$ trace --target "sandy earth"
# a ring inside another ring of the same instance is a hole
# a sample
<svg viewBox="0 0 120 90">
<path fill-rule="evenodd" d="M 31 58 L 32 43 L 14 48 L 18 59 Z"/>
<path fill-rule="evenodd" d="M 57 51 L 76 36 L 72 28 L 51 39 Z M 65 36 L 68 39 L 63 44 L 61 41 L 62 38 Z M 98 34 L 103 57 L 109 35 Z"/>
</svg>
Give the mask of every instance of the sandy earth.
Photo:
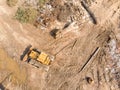
<svg viewBox="0 0 120 90">
<path fill-rule="evenodd" d="M 47 30 L 40 30 L 29 24 L 22 24 L 17 21 L 13 18 L 14 14 L 15 11 L 18 6 L 11 8 L 6 5 L 5 1 L 1 0 L 0 1 L 0 45 L 13 60 L 18 63 L 20 67 L 24 68 L 27 72 L 25 74 L 27 78 L 25 83 L 23 83 L 23 86 L 18 85 L 14 86 L 9 86 L 10 90 L 118 90 L 120 89 L 119 85 L 120 81 L 119 70 L 120 69 L 119 65 L 115 67 L 113 67 L 112 62 L 113 64 L 115 58 L 111 58 L 113 57 L 117 57 L 115 52 L 115 54 L 114 55 L 109 52 L 113 52 L 111 48 L 109 47 L 114 48 L 114 46 L 117 47 L 113 50 L 115 50 L 119 48 L 119 44 L 111 45 L 111 47 L 108 43 L 113 39 L 117 43 L 119 43 L 120 37 L 119 27 L 120 11 L 120 1 L 118 0 L 85 0 L 89 2 L 88 4 L 89 8 L 94 14 L 96 18 L 97 22 L 97 25 L 93 24 L 91 20 L 88 16 L 88 14 L 84 8 L 83 8 L 78 0 L 71 0 L 75 3 L 74 4 L 79 6 L 84 11 L 85 15 L 79 24 L 76 24 L 77 21 L 73 21 L 73 23 L 67 28 L 63 31 L 62 29 L 60 35 L 59 33 L 56 39 L 54 39 L 49 35 L 49 31 L 54 27 L 63 28 L 63 27 L 65 23 L 61 22 L 55 21 L 51 27 L 47 28 Z M 55 59 L 49 67 L 48 71 L 44 70 L 42 67 L 38 69 L 26 63 L 20 61 L 20 55 L 23 53 L 24 49 L 30 44 L 39 49 L 47 52 L 55 56 Z M 93 81 L 93 83 L 88 83 L 85 78 L 87 77 L 91 77 Z M 90 59 L 89 63 L 84 67 L 83 68 L 84 64 Z M 116 80 L 115 72 L 116 73 L 118 73 L 118 80 Z M 117 64 L 119 61 L 120 63 L 119 58 L 120 57 L 116 58 Z M 112 73 L 113 72 L 111 71 L 115 69 L 117 70 Z M 66 3 L 66 0 L 62 1 Z M 10 88 L 12 87 L 16 87 L 16 89 L 14 88 Z M 95 52 L 93 51 L 98 50 Z M 7 84 L 4 85 L 7 86 Z M 5 59 L 4 57 L 3 60 Z M 8 83 L 10 82 L 9 80 Z"/>
</svg>

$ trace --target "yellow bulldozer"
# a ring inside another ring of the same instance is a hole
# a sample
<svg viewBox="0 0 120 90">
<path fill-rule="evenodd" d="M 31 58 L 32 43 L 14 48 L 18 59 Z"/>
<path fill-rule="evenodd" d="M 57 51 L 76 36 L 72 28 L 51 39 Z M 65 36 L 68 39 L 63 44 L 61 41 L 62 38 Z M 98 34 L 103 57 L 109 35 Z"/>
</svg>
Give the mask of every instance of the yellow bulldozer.
<svg viewBox="0 0 120 90">
<path fill-rule="evenodd" d="M 44 52 L 37 50 L 39 49 L 34 48 L 33 49 L 31 45 L 27 47 L 23 53 L 22 57 L 21 55 L 21 60 L 29 63 L 39 68 L 40 64 L 46 65 L 50 65 L 53 60 L 54 60 L 54 56 L 48 54 Z"/>
</svg>

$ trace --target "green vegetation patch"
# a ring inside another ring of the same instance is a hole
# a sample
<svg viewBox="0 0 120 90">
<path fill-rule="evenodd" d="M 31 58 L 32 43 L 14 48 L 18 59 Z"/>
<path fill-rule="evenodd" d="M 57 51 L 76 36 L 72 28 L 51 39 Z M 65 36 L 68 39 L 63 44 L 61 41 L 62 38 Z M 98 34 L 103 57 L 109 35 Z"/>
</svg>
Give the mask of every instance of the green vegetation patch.
<svg viewBox="0 0 120 90">
<path fill-rule="evenodd" d="M 39 0 L 38 4 L 41 8 L 47 1 L 48 3 L 48 0 Z"/>
<path fill-rule="evenodd" d="M 16 5 L 18 1 L 19 0 L 6 0 L 7 4 L 11 7 Z"/>
<path fill-rule="evenodd" d="M 31 23 L 35 21 L 38 13 L 37 10 L 31 7 L 27 8 L 19 7 L 17 10 L 16 15 L 15 13 L 15 18 L 21 22 L 24 23 Z"/>
</svg>

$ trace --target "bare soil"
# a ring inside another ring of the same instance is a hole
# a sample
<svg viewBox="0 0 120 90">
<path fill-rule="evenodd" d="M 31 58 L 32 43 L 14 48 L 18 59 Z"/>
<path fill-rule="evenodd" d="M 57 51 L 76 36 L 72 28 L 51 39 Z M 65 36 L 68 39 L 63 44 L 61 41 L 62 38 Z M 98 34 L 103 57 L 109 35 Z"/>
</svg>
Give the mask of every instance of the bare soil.
<svg viewBox="0 0 120 90">
<path fill-rule="evenodd" d="M 51 18 L 54 18 L 48 23 L 52 23 L 50 25 L 45 27 L 45 29 L 37 28 L 30 24 L 22 24 L 13 18 L 16 10 L 19 5 L 21 5 L 21 2 L 18 2 L 18 5 L 12 8 L 6 5 L 6 1 L 0 0 L 0 47 L 1 45 L 0 54 L 0 80 L 3 81 L 2 77 L 8 75 L 13 71 L 15 79 L 7 80 L 6 79 L 4 83 L 0 82 L 5 87 L 11 90 L 120 90 L 120 62 L 119 58 L 120 54 L 120 43 L 119 45 L 120 38 L 119 34 L 120 24 L 119 20 L 120 18 L 120 0 L 85 0 L 84 2 L 86 6 L 89 10 L 87 11 L 81 4 L 81 0 L 51 0 L 50 5 L 54 8 Z M 55 56 L 55 59 L 49 67 L 47 71 L 42 67 L 38 69 L 33 66 L 26 63 L 20 61 L 20 57 L 24 50 L 30 43 L 32 46 L 51 54 Z M 50 34 L 50 31 L 56 28 L 60 29 L 55 40 Z M 72 22 L 67 28 L 63 29 L 64 25 L 69 22 Z M 85 79 L 89 76 L 92 80 L 92 83 L 90 83 Z M 90 12 L 98 23 L 93 23 L 93 17 L 90 17 Z M 47 14 L 45 18 L 50 18 Z"/>
</svg>

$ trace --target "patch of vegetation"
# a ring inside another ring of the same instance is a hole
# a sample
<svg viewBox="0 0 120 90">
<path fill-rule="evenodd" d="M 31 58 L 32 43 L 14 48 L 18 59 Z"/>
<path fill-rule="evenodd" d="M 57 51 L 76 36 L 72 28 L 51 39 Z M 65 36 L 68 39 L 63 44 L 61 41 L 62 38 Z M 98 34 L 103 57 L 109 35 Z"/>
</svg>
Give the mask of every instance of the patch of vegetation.
<svg viewBox="0 0 120 90">
<path fill-rule="evenodd" d="M 31 23 L 35 21 L 37 16 L 38 12 L 37 10 L 31 7 L 27 8 L 25 8 L 19 7 L 15 15 L 15 18 L 21 22 L 24 23 Z"/>
<path fill-rule="evenodd" d="M 39 0 L 38 4 L 41 8 L 48 0 Z"/>
<path fill-rule="evenodd" d="M 11 7 L 16 5 L 18 1 L 19 0 L 6 0 L 8 6 L 9 5 Z"/>
</svg>

